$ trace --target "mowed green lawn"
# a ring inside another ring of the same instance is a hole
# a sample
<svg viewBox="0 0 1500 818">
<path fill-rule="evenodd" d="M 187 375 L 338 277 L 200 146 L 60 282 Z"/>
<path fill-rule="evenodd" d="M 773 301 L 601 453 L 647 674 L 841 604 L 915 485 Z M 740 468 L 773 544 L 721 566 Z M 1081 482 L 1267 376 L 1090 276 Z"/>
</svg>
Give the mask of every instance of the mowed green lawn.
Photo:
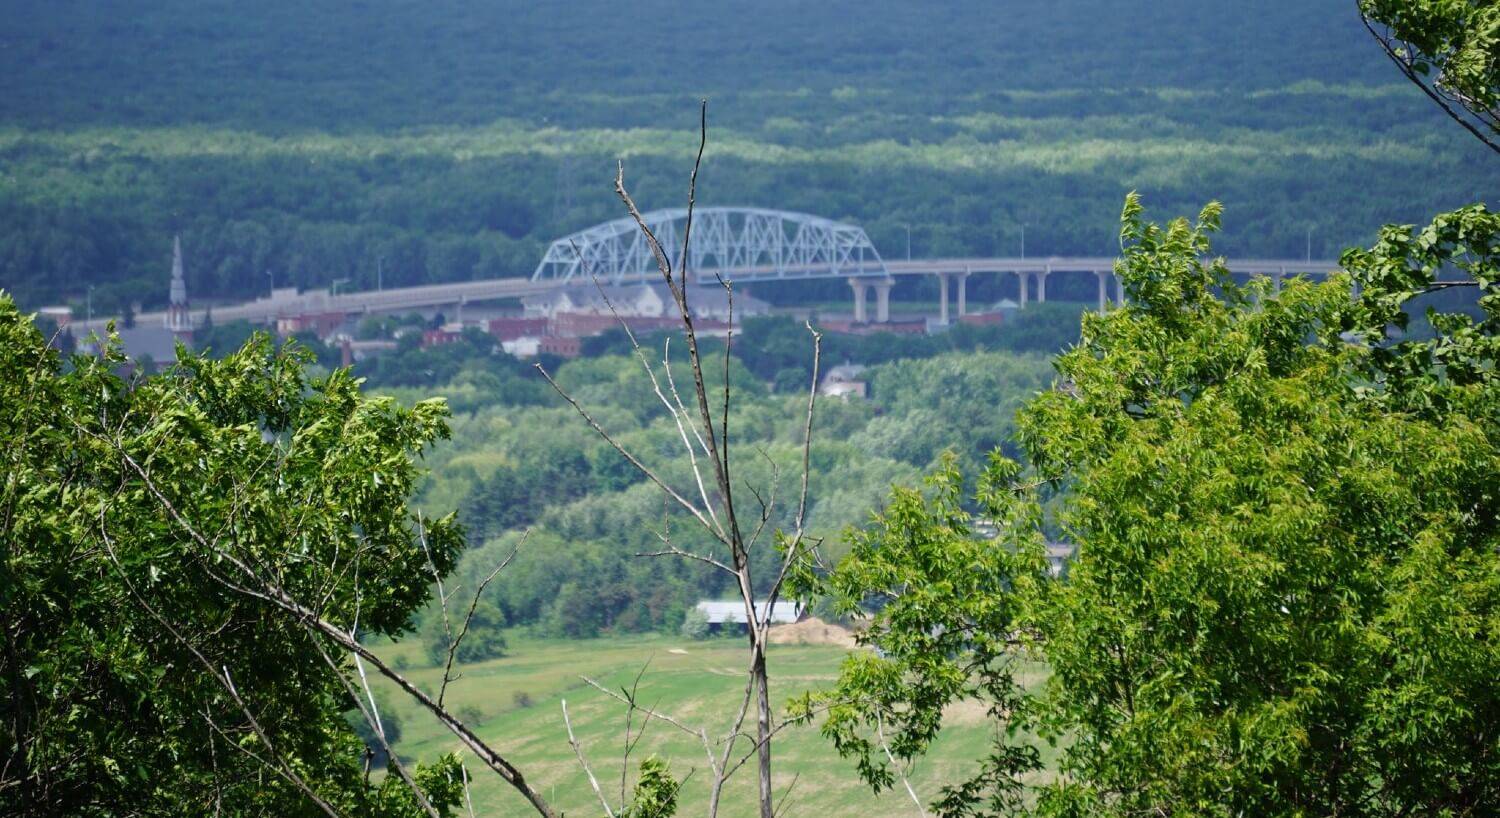
<svg viewBox="0 0 1500 818">
<path fill-rule="evenodd" d="M 726 733 L 744 692 L 745 649 L 741 642 L 724 638 L 700 642 L 661 636 L 633 636 L 581 641 L 513 639 L 508 657 L 467 667 L 447 691 L 447 704 L 520 769 L 555 806 L 570 816 L 599 815 L 602 811 L 568 742 L 560 705 L 566 700 L 576 735 L 612 806 L 618 809 L 625 707 L 578 678 L 586 675 L 613 689 L 629 685 L 645 665 L 639 684 L 639 700 L 692 726 L 704 726 L 715 741 Z M 812 726 L 788 727 L 775 738 L 774 781 L 779 797 L 789 791 L 789 815 L 912 816 L 917 810 L 901 788 L 875 796 Z M 910 780 L 924 802 L 934 800 L 941 786 L 971 774 L 996 729 L 977 705 L 952 709 L 946 730 L 932 755 L 913 769 Z M 640 760 L 654 753 L 670 761 L 674 777 L 688 779 L 680 797 L 679 815 L 701 814 L 710 778 L 702 744 L 669 725 L 655 720 L 631 755 L 629 782 Z M 773 704 L 780 712 L 789 699 L 805 690 L 830 686 L 846 650 L 830 646 L 774 645 L 769 655 Z M 462 747 L 442 726 L 400 696 L 389 697 L 401 721 L 402 737 L 396 749 L 406 759 L 427 760 Z M 503 781 L 470 759 L 476 813 L 483 815 L 525 815 L 530 808 Z M 722 815 L 755 815 L 753 759 L 729 783 Z M 435 693 L 441 670 L 426 666 L 418 642 L 385 647 L 388 658 L 405 656 L 412 680 Z M 1040 684 L 1046 673 L 1039 665 L 1022 665 L 1027 684 Z M 743 740 L 735 758 L 750 751 L 750 742 Z M 753 731 L 753 714 L 745 727 Z"/>
</svg>

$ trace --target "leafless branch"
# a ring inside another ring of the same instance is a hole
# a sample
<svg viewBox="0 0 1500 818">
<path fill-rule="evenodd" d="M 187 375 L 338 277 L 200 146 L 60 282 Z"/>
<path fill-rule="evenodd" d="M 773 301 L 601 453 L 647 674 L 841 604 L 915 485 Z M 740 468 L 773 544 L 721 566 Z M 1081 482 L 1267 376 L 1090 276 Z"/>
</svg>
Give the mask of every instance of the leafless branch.
<svg viewBox="0 0 1500 818">
<path fill-rule="evenodd" d="M 643 709 L 646 718 L 638 732 L 631 736 L 635 713 L 638 708 L 634 703 L 637 699 L 640 682 L 650 664 L 650 657 L 636 675 L 629 690 L 628 698 L 632 705 L 626 710 L 626 722 L 620 776 L 620 804 L 626 805 L 626 787 L 630 756 L 644 736 L 652 718 L 648 709 Z"/>
<path fill-rule="evenodd" d="M 195 542 L 246 578 L 251 587 L 225 581 L 227 587 L 270 604 L 329 638 L 342 649 L 369 663 L 432 714 L 488 767 L 524 796 L 540 814 L 549 818 L 557 818 L 549 803 L 527 781 L 521 771 L 483 741 L 465 724 L 342 629 L 324 619 L 290 594 L 279 584 L 260 575 L 236 555 L 208 541 L 179 511 L 160 489 L 150 475 L 118 442 L 110 441 L 126 466 L 142 479 L 149 495 L 157 501 L 176 525 Z"/>
<path fill-rule="evenodd" d="M 646 552 L 639 552 L 634 556 L 644 557 L 678 556 L 701 562 L 728 573 L 732 575 L 736 574 L 736 570 L 714 558 L 682 550 L 676 547 L 669 547 L 662 550 Z"/>
<path fill-rule="evenodd" d="M 747 483 L 761 509 L 751 537 L 746 540 L 735 505 L 730 430 L 732 402 L 731 378 L 734 337 L 734 294 L 732 284 L 718 275 L 729 305 L 729 325 L 719 378 L 723 396 L 711 396 L 689 299 L 692 277 L 692 240 L 698 175 L 707 142 L 706 99 L 700 109 L 700 141 L 689 181 L 687 210 L 678 269 L 646 222 L 624 183 L 623 161 L 617 165 L 614 189 L 652 254 L 660 274 L 675 303 L 683 328 L 692 383 L 691 408 L 679 389 L 670 363 L 671 341 L 664 343 L 662 361 L 664 377 L 659 379 L 627 325 L 627 336 L 651 379 L 657 398 L 672 417 L 687 455 L 702 507 L 689 500 L 607 434 L 587 411 L 543 370 L 550 384 L 606 442 L 664 492 L 664 496 L 686 510 L 729 551 L 725 560 L 674 546 L 666 535 L 658 535 L 665 546 L 638 556 L 674 556 L 698 561 L 733 574 L 746 619 L 749 657 L 743 698 L 730 730 L 717 745 L 709 741 L 707 730 L 695 730 L 638 703 L 634 689 L 617 698 L 627 705 L 626 759 L 639 736 L 632 733 L 636 708 L 649 718 L 659 718 L 702 740 L 715 779 L 710 784 L 709 816 L 717 815 L 725 782 L 745 760 L 731 767 L 753 701 L 757 723 L 751 755 L 758 757 L 760 818 L 773 818 L 776 810 L 772 792 L 770 738 L 781 728 L 772 724 L 766 656 L 767 634 L 774 602 L 804 546 L 811 440 L 819 361 L 819 336 L 809 328 L 814 340 L 814 370 L 806 422 L 802 475 L 795 530 L 768 595 L 758 603 L 749 550 L 756 544 L 773 517 L 780 474 L 773 460 L 773 484 L 769 499 Z M 700 463 L 700 454 L 712 464 L 711 489 Z"/>
<path fill-rule="evenodd" d="M 594 774 L 590 768 L 582 751 L 581 747 L 574 734 L 568 712 L 566 700 L 564 698 L 561 702 L 561 709 L 568 736 L 569 743 L 576 755 L 581 766 L 586 774 L 590 784 L 600 803 L 607 818 L 614 818 L 615 813 L 608 803 L 602 791 Z"/>
<path fill-rule="evenodd" d="M 438 703 L 442 706 L 448 685 L 457 678 L 452 672 L 455 656 L 459 646 L 467 634 L 479 602 L 485 590 L 498 574 L 506 568 L 525 544 L 530 532 L 529 527 L 522 535 L 521 541 L 512 550 L 486 577 L 478 586 L 472 598 L 461 628 L 456 637 L 448 630 L 449 643 L 446 656 L 443 678 L 438 697 Z M 446 630 L 448 618 L 446 610 L 447 600 L 441 598 L 441 585 L 438 585 Z"/>
<path fill-rule="evenodd" d="M 726 535 L 719 522 L 705 487 L 697 459 L 697 453 L 688 437 L 689 430 L 706 455 L 708 450 L 677 394 L 670 367 L 669 356 L 664 352 L 662 364 L 673 397 L 678 399 L 675 407 L 664 393 L 654 370 L 628 324 L 615 308 L 613 303 L 596 276 L 588 269 L 589 274 L 610 312 L 623 329 L 652 386 L 654 394 L 672 417 L 688 455 L 691 468 L 703 504 L 703 510 L 714 525 L 713 533 L 721 542 L 726 540 Z M 669 337 L 665 343 L 669 349 L 670 341 Z"/>
<path fill-rule="evenodd" d="M 367 680 L 361 680 L 365 687 L 364 693 L 372 704 L 368 709 L 361 700 L 360 694 L 348 680 L 338 665 L 319 642 L 315 634 L 311 634 L 314 646 L 355 705 L 364 720 L 373 730 L 377 740 L 392 766 L 414 796 L 421 807 L 432 818 L 442 818 L 419 787 L 389 743 L 383 725 L 374 709 L 373 696 L 369 689 Z"/>
<path fill-rule="evenodd" d="M 785 810 L 790 806 L 790 798 L 792 791 L 800 780 L 800 770 L 793 777 L 792 781 L 784 792 L 780 801 L 773 814 L 777 816 L 783 815 Z"/>
<path fill-rule="evenodd" d="M 709 532 L 718 537 L 718 532 L 706 515 L 631 453 L 625 449 L 608 433 L 597 422 L 575 399 L 558 385 L 545 368 L 537 363 L 537 369 L 559 395 L 572 406 L 597 434 L 628 461 L 642 474 L 659 487 L 681 507 L 688 512 Z"/>
<path fill-rule="evenodd" d="M 895 769 L 903 785 L 916 807 L 921 818 L 926 818 L 925 808 L 916 793 L 909 780 L 905 767 L 897 762 L 891 751 L 883 732 L 883 720 L 877 715 L 876 725 L 878 738 L 882 749 L 893 769 Z"/>
</svg>

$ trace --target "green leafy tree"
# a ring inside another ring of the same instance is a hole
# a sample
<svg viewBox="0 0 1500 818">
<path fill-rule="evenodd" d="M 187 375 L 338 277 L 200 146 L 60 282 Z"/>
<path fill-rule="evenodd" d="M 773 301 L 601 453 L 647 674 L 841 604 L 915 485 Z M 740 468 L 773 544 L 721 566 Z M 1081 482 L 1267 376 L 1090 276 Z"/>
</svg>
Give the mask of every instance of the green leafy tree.
<svg viewBox="0 0 1500 818">
<path fill-rule="evenodd" d="M 852 653 L 844 662 L 834 691 L 807 695 L 793 704 L 793 712 L 809 718 L 823 706 L 829 707 L 821 730 L 841 756 L 854 759 L 860 776 L 878 792 L 896 786 L 897 763 L 924 755 L 940 732 L 945 708 L 961 701 L 981 702 L 990 716 L 1003 721 L 1025 704 L 1025 691 L 1015 672 L 1014 639 L 1022 603 L 1014 592 L 1017 579 L 1039 572 L 1035 525 L 1026 525 L 1035 509 L 1005 501 L 1006 480 L 1016 472 L 1013 464 L 997 457 L 982 482 L 981 495 L 1009 534 L 1018 536 L 1006 546 L 974 537 L 955 460 L 950 454 L 927 480 L 927 492 L 897 487 L 887 507 L 868 528 L 848 532 L 849 554 L 826 580 L 803 574 L 798 581 L 829 597 L 837 615 L 856 618 L 873 607 L 877 612 L 859 640 L 878 650 Z M 985 804 L 998 814 L 1022 805 L 1022 776 L 1040 769 L 1038 750 L 999 730 L 975 774 L 946 786 L 939 804 L 944 814 L 965 815 Z"/>
<path fill-rule="evenodd" d="M 711 634 L 707 614 L 695 607 L 685 612 L 679 631 L 682 636 L 689 639 L 700 640 L 707 638 Z"/>
<path fill-rule="evenodd" d="M 1442 217 L 1426 229 L 1388 228 L 1374 249 L 1345 254 L 1348 272 L 1320 285 L 1294 280 L 1277 296 L 1263 280 L 1238 288 L 1209 246 L 1219 208 L 1207 207 L 1196 223 L 1148 224 L 1134 195 L 1125 204 L 1120 262 L 1130 305 L 1084 319 L 1082 342 L 1058 359 L 1059 384 L 1021 411 L 1019 436 L 1037 480 L 1069 489 L 1061 521 L 1079 551 L 1065 582 L 1046 579 L 1035 560 L 1036 500 L 1017 467 L 997 460 L 979 497 L 1009 540 L 979 548 L 966 539 L 952 489 L 924 501 L 900 492 L 872 533 L 856 534 L 853 555 L 827 582 L 849 605 L 864 595 L 884 602 L 866 639 L 886 656 L 851 660 L 829 700 L 855 702 L 832 711 L 824 729 L 876 787 L 892 783 L 868 741 L 871 727 L 897 725 L 890 749 L 898 760 L 920 753 L 935 722 L 953 695 L 984 700 L 1001 725 L 1033 728 L 1061 743 L 1060 777 L 1034 794 L 1033 808 L 1050 815 L 1479 815 L 1500 803 L 1500 688 L 1500 494 L 1500 389 L 1496 388 L 1500 219 L 1476 206 Z M 1481 291 L 1482 319 L 1435 314 L 1433 338 L 1390 343 L 1386 337 L 1413 297 L 1460 283 L 1437 278 L 1454 265 Z M 1004 674 L 996 691 L 969 689 L 1005 636 L 1021 637 L 1053 670 L 1044 695 L 1014 701 Z M 991 760 L 996 779 L 947 791 L 938 809 L 948 815 L 1012 812 L 1007 777 L 1020 769 Z M 1013 554 L 1032 561 L 967 593 L 970 575 Z M 934 669 L 947 670 L 947 689 L 915 684 Z M 969 640 L 935 641 L 965 627 Z"/>
<path fill-rule="evenodd" d="M 378 735 L 376 729 L 358 708 L 352 708 L 345 712 L 345 717 L 367 749 L 372 767 L 385 768 L 389 763 L 389 755 L 386 748 L 398 744 L 403 732 L 401 719 L 390 705 L 390 699 L 383 689 L 375 691 L 373 697 L 384 739 Z"/>
<path fill-rule="evenodd" d="M 1359 10 L 1368 29 L 1402 73 L 1453 118 L 1492 149 L 1500 153 L 1500 5 L 1491 0 L 1359 0 Z"/>
<path fill-rule="evenodd" d="M 432 572 L 447 573 L 463 543 L 451 518 L 419 522 L 406 510 L 421 450 L 446 434 L 446 411 L 439 401 L 403 408 L 390 400 L 365 398 L 345 371 L 311 381 L 303 375 L 308 356 L 291 344 L 278 349 L 263 334 L 220 362 L 189 355 L 163 375 L 124 382 L 113 373 L 123 360 L 111 344 L 101 357 L 74 357 L 68 368 L 6 295 L 0 295 L 0 608 L 0 812 L 69 815 L 305 815 L 343 813 L 402 816 L 426 812 L 406 780 L 415 781 L 432 808 L 445 815 L 456 803 L 457 760 L 451 756 L 413 777 L 400 766 L 376 788 L 362 772 L 364 746 L 341 714 L 352 702 L 351 651 L 377 662 L 352 636 L 398 636 L 427 596 Z"/>
<path fill-rule="evenodd" d="M 1221 262 L 1207 261 L 1218 208 L 1162 229 L 1145 223 L 1133 197 L 1125 209 L 1120 268 L 1133 304 L 1125 310 L 1085 321 L 1083 345 L 1058 361 L 1069 388 L 1044 394 L 1022 416 L 1022 439 L 1041 473 L 1073 484 L 1066 522 L 1081 548 L 1068 582 L 1040 595 L 1033 624 L 1055 675 L 1046 726 L 1073 737 L 1063 765 L 1073 780 L 1048 792 L 1046 803 L 1059 809 L 1120 813 L 1184 803 L 1205 814 L 1464 814 L 1495 800 L 1500 774 L 1489 727 L 1500 713 L 1495 687 L 1479 680 L 1500 671 L 1494 623 L 1500 612 L 1500 561 L 1496 552 L 1497 403 L 1493 387 L 1458 384 L 1426 354 L 1458 340 L 1438 321 L 1440 338 L 1408 348 L 1382 347 L 1391 308 L 1432 283 L 1379 277 L 1352 263 L 1364 295 L 1351 306 L 1345 276 L 1318 286 L 1297 282 L 1273 300 L 1262 281 L 1247 291 L 1232 286 Z M 1464 395 L 1422 414 L 1404 410 L 1414 396 Z"/>
<path fill-rule="evenodd" d="M 456 620 L 451 617 L 446 625 L 440 611 L 428 616 L 423 635 L 428 658 L 435 665 L 441 667 L 445 665 L 451 644 L 456 644 L 452 652 L 457 663 L 475 663 L 504 656 L 507 644 L 504 633 L 506 619 L 500 608 L 487 599 L 480 599 L 475 604 L 472 612 Z"/>
<path fill-rule="evenodd" d="M 621 812 L 621 818 L 668 818 L 676 814 L 678 793 L 682 784 L 672 777 L 667 763 L 655 756 L 650 756 L 640 764 L 639 776 L 633 789 L 631 801 Z"/>
</svg>

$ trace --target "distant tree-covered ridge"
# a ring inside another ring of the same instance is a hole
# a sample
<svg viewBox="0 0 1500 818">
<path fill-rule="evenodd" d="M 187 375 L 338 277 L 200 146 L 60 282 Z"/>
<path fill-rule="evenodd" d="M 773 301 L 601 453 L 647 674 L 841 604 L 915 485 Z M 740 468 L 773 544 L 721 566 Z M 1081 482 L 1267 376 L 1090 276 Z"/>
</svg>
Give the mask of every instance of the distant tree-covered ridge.
<svg viewBox="0 0 1500 818">
<path fill-rule="evenodd" d="M 172 234 L 184 235 L 189 291 L 197 298 L 246 298 L 271 285 L 375 287 L 379 268 L 385 286 L 529 274 L 548 240 L 619 214 L 604 186 L 616 158 L 629 156 L 645 208 L 678 204 L 677 173 L 691 161 L 693 101 L 709 96 L 717 137 L 699 201 L 781 207 L 862 223 L 887 257 L 903 257 L 909 228 L 916 255 L 1110 253 L 1115 202 L 1131 188 L 1176 211 L 1217 196 L 1239 225 L 1219 242 L 1229 255 L 1302 256 L 1332 257 L 1341 247 L 1368 242 L 1373 224 L 1412 219 L 1495 191 L 1476 163 L 1483 147 L 1427 124 L 1442 116 L 1388 70 L 1356 20 L 1337 0 L 1238 4 L 1069 2 L 1002 9 L 974 0 L 926 10 L 895 2 L 774 3 L 746 9 L 651 0 L 631 15 L 601 0 L 548 5 L 378 2 L 310 8 L 284 0 L 247 6 L 134 0 L 102 6 L 9 3 L 0 73 L 0 280 L 30 307 L 92 293 L 97 310 L 161 303 Z M 818 297 L 847 297 L 833 284 Z"/>
</svg>

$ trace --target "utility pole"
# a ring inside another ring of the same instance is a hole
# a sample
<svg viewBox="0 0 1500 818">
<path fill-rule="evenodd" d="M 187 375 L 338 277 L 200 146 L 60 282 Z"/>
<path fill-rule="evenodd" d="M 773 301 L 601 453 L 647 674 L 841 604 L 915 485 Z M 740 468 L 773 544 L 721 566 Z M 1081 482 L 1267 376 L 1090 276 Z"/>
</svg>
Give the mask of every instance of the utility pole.
<svg viewBox="0 0 1500 818">
<path fill-rule="evenodd" d="M 93 317 L 92 314 L 92 301 L 91 297 L 94 286 L 93 284 L 89 284 L 86 289 L 86 304 L 87 320 L 89 324 L 92 324 Z"/>
<path fill-rule="evenodd" d="M 912 261 L 911 228 L 910 224 L 905 224 L 906 236 L 906 257 L 907 261 Z"/>
<path fill-rule="evenodd" d="M 383 290 L 383 256 L 379 256 L 377 259 L 377 291 Z"/>
<path fill-rule="evenodd" d="M 1310 263 L 1311 259 L 1311 245 L 1312 229 L 1309 225 L 1307 229 L 1306 248 L 1306 261 Z"/>
<path fill-rule="evenodd" d="M 270 283 L 270 294 L 274 297 L 274 272 L 269 268 L 265 271 L 267 276 Z"/>
<path fill-rule="evenodd" d="M 1020 254 L 1022 259 L 1025 259 L 1026 255 L 1025 244 L 1025 230 L 1026 226 L 1023 222 L 1020 226 Z"/>
</svg>

